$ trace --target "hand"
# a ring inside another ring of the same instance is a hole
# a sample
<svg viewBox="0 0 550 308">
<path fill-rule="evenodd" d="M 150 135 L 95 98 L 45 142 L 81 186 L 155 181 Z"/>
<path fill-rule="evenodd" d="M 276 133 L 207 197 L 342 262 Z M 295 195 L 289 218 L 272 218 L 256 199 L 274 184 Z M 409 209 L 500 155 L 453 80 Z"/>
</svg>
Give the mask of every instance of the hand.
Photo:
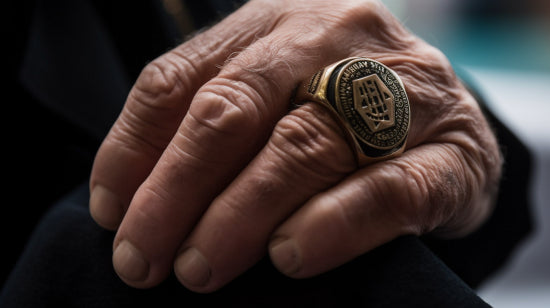
<svg viewBox="0 0 550 308">
<path fill-rule="evenodd" d="M 233 279 L 269 253 L 275 266 L 284 274 L 298 278 L 311 276 L 327 271 L 401 235 L 435 232 L 448 236 L 459 236 L 476 228 L 489 213 L 500 174 L 501 160 L 496 141 L 475 100 L 457 79 L 449 63 L 441 53 L 410 33 L 377 1 L 285 0 L 276 1 L 257 0 L 250 2 L 214 27 L 181 45 L 147 65 L 136 82 L 119 117 L 98 151 L 91 176 L 90 210 L 95 220 L 107 229 L 118 229 L 114 243 L 113 263 L 116 271 L 127 284 L 137 287 L 151 287 L 162 281 L 173 269 L 183 285 L 197 292 L 212 292 Z M 322 67 L 351 56 L 362 56 L 377 60 L 392 68 L 402 79 L 409 97 L 412 117 L 406 151 L 399 157 L 358 169 L 353 154 L 331 114 L 320 105 L 311 102 L 289 113 L 289 102 L 296 86 Z"/>
</svg>

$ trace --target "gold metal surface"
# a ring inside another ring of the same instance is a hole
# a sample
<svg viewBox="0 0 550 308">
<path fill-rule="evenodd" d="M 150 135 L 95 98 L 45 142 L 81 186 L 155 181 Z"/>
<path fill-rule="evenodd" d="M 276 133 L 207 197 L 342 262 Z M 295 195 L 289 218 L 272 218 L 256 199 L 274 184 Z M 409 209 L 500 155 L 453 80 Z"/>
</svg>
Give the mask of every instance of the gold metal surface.
<svg viewBox="0 0 550 308">
<path fill-rule="evenodd" d="M 410 108 L 408 100 L 403 84 L 397 74 L 381 63 L 371 59 L 354 57 L 345 59 L 327 67 L 314 74 L 307 84 L 301 84 L 297 92 L 296 101 L 300 102 L 311 101 L 320 103 L 331 111 L 347 133 L 349 142 L 355 150 L 358 162 L 361 165 L 387 159 L 399 154 L 404 150 L 410 122 Z"/>
</svg>

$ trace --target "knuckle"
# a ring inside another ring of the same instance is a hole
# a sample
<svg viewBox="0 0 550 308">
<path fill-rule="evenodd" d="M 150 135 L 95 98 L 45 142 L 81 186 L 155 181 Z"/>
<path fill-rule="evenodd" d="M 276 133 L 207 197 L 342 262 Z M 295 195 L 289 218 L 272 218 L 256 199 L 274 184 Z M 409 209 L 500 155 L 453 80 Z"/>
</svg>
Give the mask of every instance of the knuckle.
<svg viewBox="0 0 550 308">
<path fill-rule="evenodd" d="M 138 91 L 142 92 L 144 94 L 148 94 L 152 96 L 157 96 L 163 93 L 171 93 L 177 84 L 172 71 L 164 60 L 164 58 L 158 58 L 144 67 L 135 85 Z"/>
<path fill-rule="evenodd" d="M 276 126 L 272 135 L 271 144 L 276 150 L 279 155 L 290 161 L 292 166 L 300 168 L 305 172 L 311 173 L 319 177 L 334 180 L 335 177 L 339 177 L 346 173 L 351 172 L 355 167 L 355 163 L 353 155 L 349 146 L 341 134 L 340 129 L 330 116 L 326 114 L 317 115 L 313 110 L 305 110 L 310 109 L 305 106 L 283 118 Z"/>
<path fill-rule="evenodd" d="M 145 67 L 129 95 L 126 103 L 117 121 L 111 131 L 112 141 L 129 148 L 136 152 L 146 152 L 150 150 L 155 156 L 162 152 L 172 137 L 183 117 L 186 106 L 183 102 L 188 88 L 185 81 L 181 79 L 181 71 L 185 65 L 177 61 L 173 54 L 169 53 L 151 63 Z"/>
<path fill-rule="evenodd" d="M 154 108 L 168 108 L 172 109 L 181 105 L 182 101 L 182 97 L 192 95 L 192 82 L 198 74 L 197 68 L 193 64 L 193 62 L 187 59 L 183 54 L 172 51 L 154 60 L 145 66 L 137 80 L 131 93 L 132 97 L 140 97 L 139 102 L 150 106 Z"/>
<path fill-rule="evenodd" d="M 257 103 L 263 99 L 260 96 L 253 88 L 242 82 L 222 78 L 218 78 L 203 87 L 195 97 L 195 103 L 192 104 L 189 113 L 192 120 L 201 127 L 205 127 L 216 133 L 224 135 L 237 135 L 246 136 L 258 129 L 261 124 L 264 120 L 266 115 L 266 111 L 261 109 L 261 104 Z"/>
</svg>

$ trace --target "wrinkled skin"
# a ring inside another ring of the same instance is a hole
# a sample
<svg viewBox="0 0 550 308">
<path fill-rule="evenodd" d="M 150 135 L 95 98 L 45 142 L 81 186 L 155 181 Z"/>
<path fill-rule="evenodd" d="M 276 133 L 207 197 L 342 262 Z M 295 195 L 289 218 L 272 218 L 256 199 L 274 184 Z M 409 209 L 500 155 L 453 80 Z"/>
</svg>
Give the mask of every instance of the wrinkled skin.
<svg viewBox="0 0 550 308">
<path fill-rule="evenodd" d="M 163 55 L 146 66 L 131 91 L 122 112 L 97 153 L 91 177 L 90 209 L 93 217 L 103 227 L 117 231 L 113 246 L 113 264 L 119 276 L 129 285 L 144 289 L 158 284 L 173 270 L 183 285 L 197 292 L 210 292 L 218 289 L 252 266 L 267 253 L 280 272 L 295 278 L 308 277 L 325 272 L 401 235 L 432 232 L 446 236 L 459 236 L 474 230 L 488 216 L 500 175 L 501 159 L 496 141 L 475 100 L 461 84 L 443 54 L 409 32 L 377 1 L 287 0 L 253 0 L 215 26 Z M 296 86 L 324 66 L 351 56 L 362 56 L 377 60 L 392 68 L 403 80 L 411 105 L 411 127 L 405 152 L 397 158 L 359 168 L 340 128 L 326 109 L 311 102 L 289 113 L 289 102 Z"/>
</svg>

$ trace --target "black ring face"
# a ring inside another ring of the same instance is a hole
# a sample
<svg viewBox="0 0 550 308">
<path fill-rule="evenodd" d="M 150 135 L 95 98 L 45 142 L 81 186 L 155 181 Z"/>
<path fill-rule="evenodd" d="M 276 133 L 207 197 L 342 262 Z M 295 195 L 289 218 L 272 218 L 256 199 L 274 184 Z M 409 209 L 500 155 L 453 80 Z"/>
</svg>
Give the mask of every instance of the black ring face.
<svg viewBox="0 0 550 308">
<path fill-rule="evenodd" d="M 372 60 L 362 59 L 353 59 L 336 67 L 331 76 L 327 90 L 327 97 L 331 105 L 338 113 L 348 128 L 353 134 L 361 151 L 369 157 L 378 157 L 388 155 L 398 150 L 403 146 L 408 133 L 410 118 L 410 109 L 408 99 L 404 88 L 400 80 L 395 73 L 381 63 Z"/>
</svg>

